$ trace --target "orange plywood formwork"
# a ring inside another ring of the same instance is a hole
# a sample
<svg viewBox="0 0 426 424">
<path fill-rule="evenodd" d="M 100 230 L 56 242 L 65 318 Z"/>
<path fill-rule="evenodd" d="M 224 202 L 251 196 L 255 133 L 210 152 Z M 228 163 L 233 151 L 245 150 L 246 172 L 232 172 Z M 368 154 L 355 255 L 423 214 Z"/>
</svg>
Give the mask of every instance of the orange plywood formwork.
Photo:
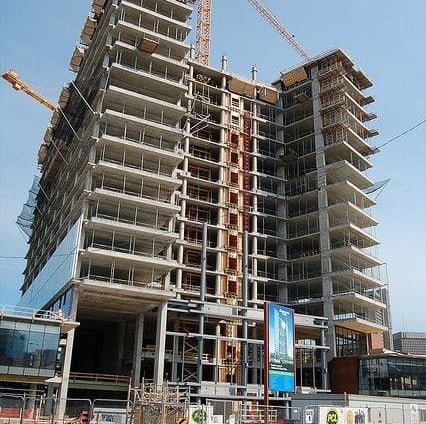
<svg viewBox="0 0 426 424">
<path fill-rule="evenodd" d="M 65 107 L 69 100 L 70 96 L 70 92 L 69 87 L 64 87 L 61 92 L 59 99 L 59 105 L 62 109 Z"/>
<path fill-rule="evenodd" d="M 229 89 L 230 91 L 247 97 L 254 98 L 255 96 L 255 90 L 256 88 L 254 84 L 235 78 L 232 78 L 229 82 Z"/>
<path fill-rule="evenodd" d="M 97 21 L 93 18 L 89 16 L 88 16 L 83 27 L 80 38 L 81 38 L 81 40 L 84 44 L 88 44 L 90 41 L 95 31 L 97 25 Z"/>
<path fill-rule="evenodd" d="M 106 0 L 93 0 L 92 5 L 93 11 L 97 14 L 101 13 L 103 9 L 106 2 Z"/>
<path fill-rule="evenodd" d="M 300 67 L 288 72 L 287 72 L 282 75 L 281 80 L 287 88 L 288 87 L 293 85 L 304 81 L 307 80 L 308 76 L 304 67 Z"/>
<path fill-rule="evenodd" d="M 83 59 L 84 55 L 84 50 L 81 46 L 76 46 L 72 55 L 70 63 L 70 67 L 74 72 L 78 71 Z"/>
<path fill-rule="evenodd" d="M 138 45 L 138 49 L 145 52 L 149 53 L 153 53 L 157 48 L 159 44 L 158 40 L 151 39 L 144 36 L 139 42 Z"/>
<path fill-rule="evenodd" d="M 266 102 L 273 104 L 275 104 L 276 103 L 278 99 L 278 95 L 277 91 L 271 88 L 263 87 L 261 87 L 259 91 L 259 99 Z"/>
</svg>

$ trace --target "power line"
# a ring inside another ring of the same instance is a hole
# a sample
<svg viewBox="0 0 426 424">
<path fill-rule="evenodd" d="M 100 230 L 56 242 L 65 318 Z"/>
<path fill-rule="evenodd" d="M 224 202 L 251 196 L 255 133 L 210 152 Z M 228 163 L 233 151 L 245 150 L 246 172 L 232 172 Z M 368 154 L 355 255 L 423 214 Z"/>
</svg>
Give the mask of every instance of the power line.
<svg viewBox="0 0 426 424">
<path fill-rule="evenodd" d="M 406 134 L 412 131 L 423 124 L 426 123 L 426 119 L 423 119 L 423 120 L 419 122 L 415 125 L 406 130 L 399 134 L 382 144 L 376 147 L 376 149 L 379 149 L 383 147 L 400 138 Z"/>
</svg>

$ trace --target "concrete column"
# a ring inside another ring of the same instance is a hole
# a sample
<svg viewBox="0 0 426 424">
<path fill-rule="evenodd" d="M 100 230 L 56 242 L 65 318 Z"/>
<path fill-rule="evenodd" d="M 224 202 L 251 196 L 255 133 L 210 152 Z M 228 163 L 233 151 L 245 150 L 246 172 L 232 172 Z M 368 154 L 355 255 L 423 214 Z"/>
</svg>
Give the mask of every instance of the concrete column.
<svg viewBox="0 0 426 424">
<path fill-rule="evenodd" d="M 327 343 L 330 348 L 328 355 L 329 360 L 336 356 L 334 317 L 334 311 L 332 299 L 333 290 L 331 277 L 332 267 L 330 249 L 331 249 L 329 231 L 328 202 L 326 188 L 327 184 L 325 167 L 326 161 L 324 147 L 324 139 L 321 131 L 322 123 L 320 112 L 320 100 L 319 96 L 320 90 L 320 84 L 317 75 L 317 69 L 312 69 L 312 75 L 313 79 L 312 86 L 314 122 L 317 175 L 318 189 L 319 222 L 320 236 L 321 261 L 322 273 L 322 288 L 324 300 L 324 315 L 329 319 L 329 328 L 328 332 Z"/>
<path fill-rule="evenodd" d="M 167 302 L 163 302 L 158 306 L 157 319 L 156 338 L 155 351 L 154 374 L 154 385 L 159 386 L 163 384 L 164 365 L 165 357 L 166 326 L 167 322 Z"/>
<path fill-rule="evenodd" d="M 126 327 L 126 321 L 122 321 L 118 323 L 118 348 L 117 357 L 116 372 L 118 375 L 122 374 L 123 370 L 123 366 L 124 346 Z"/>
<path fill-rule="evenodd" d="M 47 389 L 47 393 L 45 405 L 43 414 L 46 416 L 53 416 L 54 412 L 54 404 L 55 406 L 54 399 L 55 387 L 54 383 L 48 383 Z"/>
<path fill-rule="evenodd" d="M 66 406 L 67 396 L 69 381 L 69 376 L 70 372 L 72 355 L 75 332 L 75 327 L 67 333 L 65 352 L 64 357 L 64 361 L 62 371 L 62 381 L 60 386 L 58 403 L 57 406 L 56 419 L 62 421 L 64 417 Z M 77 311 L 79 294 L 75 287 L 73 291 L 73 296 L 71 308 L 71 312 L 70 316 L 75 320 L 77 315 Z"/>
<path fill-rule="evenodd" d="M 172 366 L 172 370 L 171 381 L 173 382 L 177 382 L 178 380 L 178 368 L 179 346 L 179 337 L 177 336 L 173 336 L 173 349 Z M 173 323 L 173 331 L 178 332 L 179 330 L 179 319 L 175 319 Z"/>
<path fill-rule="evenodd" d="M 141 364 L 142 358 L 143 341 L 144 325 L 144 314 L 139 314 L 136 319 L 135 328 L 134 342 L 133 357 L 133 381 L 132 383 L 133 387 L 139 387 L 140 385 Z"/>
</svg>

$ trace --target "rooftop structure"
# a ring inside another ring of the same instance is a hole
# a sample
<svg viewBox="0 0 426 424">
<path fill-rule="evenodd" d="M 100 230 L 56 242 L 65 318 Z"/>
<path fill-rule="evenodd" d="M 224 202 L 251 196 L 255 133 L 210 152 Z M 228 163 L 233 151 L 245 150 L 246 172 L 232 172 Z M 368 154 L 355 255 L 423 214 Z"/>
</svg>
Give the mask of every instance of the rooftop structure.
<svg viewBox="0 0 426 424">
<path fill-rule="evenodd" d="M 394 350 L 401 353 L 419 355 L 426 355 L 426 332 L 399 332 L 393 334 Z"/>
<path fill-rule="evenodd" d="M 42 172 L 20 305 L 56 309 L 75 314 L 81 325 L 68 340 L 69 354 L 63 367 L 79 376 L 64 383 L 61 396 L 77 396 L 80 390 L 97 390 L 90 374 L 132 376 L 131 385 L 138 387 L 142 378 L 189 387 L 197 398 L 262 398 L 263 302 L 270 301 L 289 305 L 295 310 L 296 374 L 297 387 L 328 391 L 327 361 L 337 356 L 366 354 L 371 348 L 390 347 L 387 286 L 378 275 L 382 264 L 371 249 L 379 243 L 369 229 L 378 223 L 368 210 L 374 203 L 374 183 L 365 173 L 372 165 L 370 158 L 376 151 L 369 140 L 378 133 L 368 125 L 376 116 L 365 107 L 374 100 L 364 91 L 373 84 L 340 48 L 288 70 L 272 84 L 257 81 L 255 68 L 249 79 L 229 73 L 225 56 L 219 70 L 194 61 L 188 42 L 190 6 L 174 0 L 93 0 L 93 10 L 82 30 L 81 43 L 75 50 L 70 63 L 77 77 L 61 94 L 39 154 Z M 107 384 L 103 380 L 98 388 L 125 395 L 128 384 Z"/>
</svg>

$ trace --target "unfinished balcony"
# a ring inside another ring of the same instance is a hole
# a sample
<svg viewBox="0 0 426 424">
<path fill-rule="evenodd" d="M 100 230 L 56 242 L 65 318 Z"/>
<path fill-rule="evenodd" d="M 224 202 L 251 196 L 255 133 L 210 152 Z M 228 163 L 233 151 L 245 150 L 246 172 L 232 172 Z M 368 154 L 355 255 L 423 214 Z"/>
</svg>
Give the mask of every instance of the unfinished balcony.
<svg viewBox="0 0 426 424">
<path fill-rule="evenodd" d="M 371 196 L 348 180 L 344 180 L 333 183 L 331 183 L 326 186 L 328 202 L 329 206 L 345 202 L 349 202 L 356 206 L 357 208 L 362 209 L 366 209 L 376 205 L 376 202 Z"/>
<path fill-rule="evenodd" d="M 186 30 L 174 28 L 173 34 L 169 31 L 167 36 L 167 29 L 165 34 L 158 32 L 159 26 L 151 26 L 151 28 L 145 28 L 139 25 L 139 21 L 135 24 L 119 18 L 116 22 L 111 32 L 114 37 L 129 44 L 135 43 L 136 40 L 142 40 L 144 37 L 154 41 L 169 52 L 165 57 L 181 58 L 185 56 L 189 50 L 189 45 L 185 42 L 186 34 Z M 149 52 L 158 51 L 158 48 L 147 50 Z M 175 34 L 178 34 L 178 39 L 171 37 Z"/>
<path fill-rule="evenodd" d="M 351 223 L 346 223 L 339 225 L 333 226 L 329 228 L 330 239 L 332 244 L 344 242 L 347 242 L 358 247 L 362 249 L 370 248 L 379 244 L 379 241 L 370 234 L 364 230 Z"/>
<path fill-rule="evenodd" d="M 168 272 L 163 269 L 141 267 L 131 262 L 123 263 L 114 260 L 106 261 L 100 263 L 84 255 L 83 254 L 81 262 L 80 279 L 81 283 L 79 287 L 80 292 L 84 293 L 85 302 L 93 311 L 101 308 L 109 311 L 113 310 L 115 305 L 121 311 L 130 311 L 133 309 L 140 312 L 143 306 L 140 302 L 145 300 L 149 308 L 152 308 L 152 302 L 164 301 L 175 297 L 175 295 L 165 282 Z M 139 302 L 135 304 L 135 300 Z"/>
<path fill-rule="evenodd" d="M 333 319 L 336 325 L 356 331 L 364 333 L 379 333 L 387 330 L 386 312 L 382 305 L 372 305 L 364 306 L 354 302 L 354 298 L 348 299 L 343 296 L 341 297 L 337 297 L 333 297 L 334 313 Z"/>
<path fill-rule="evenodd" d="M 135 142 L 146 139 L 150 140 L 154 143 L 158 140 L 160 145 L 163 140 L 173 141 L 172 146 L 170 144 L 164 143 L 165 147 L 168 145 L 173 148 L 182 138 L 182 131 L 179 127 L 165 125 L 136 116 L 111 109 L 106 109 L 103 113 L 100 119 L 100 124 L 101 128 L 105 128 L 106 132 L 120 133 L 126 136 L 127 130 L 128 128 L 135 138 L 131 138 Z"/>
<path fill-rule="evenodd" d="M 164 7 L 158 2 L 150 8 L 148 2 L 141 2 L 137 5 L 134 1 L 122 0 L 117 10 L 120 15 L 120 19 L 142 28 L 154 31 L 167 37 L 175 39 L 179 41 L 184 41 L 188 34 L 191 30 L 191 26 L 186 23 L 186 19 L 189 14 L 188 10 L 179 10 L 175 7 Z"/>
<path fill-rule="evenodd" d="M 368 143 L 368 137 L 363 137 L 366 136 L 362 132 L 358 133 L 353 129 L 346 124 L 342 122 L 338 122 L 334 126 L 327 128 L 322 128 L 321 130 L 324 135 L 324 141 L 326 146 L 341 143 L 346 143 L 363 156 L 367 157 L 377 152 L 377 150 Z"/>
<path fill-rule="evenodd" d="M 123 204 L 144 207 L 150 210 L 155 210 L 168 211 L 168 213 L 173 214 L 180 210 L 180 207 L 176 205 L 174 197 L 175 193 L 171 191 L 170 186 L 165 188 L 157 181 L 152 184 L 148 184 L 141 179 L 132 180 L 124 177 L 119 178 L 103 174 L 102 176 L 94 179 L 92 188 L 88 195 L 89 199 L 95 201 L 119 201 Z"/>
<path fill-rule="evenodd" d="M 371 268 L 383 264 L 380 260 L 363 249 L 354 244 L 349 240 L 340 239 L 338 240 L 333 240 L 331 244 L 331 249 L 332 261 L 336 261 L 336 266 L 341 266 L 341 265 L 350 267 L 353 266 L 359 269 Z"/>
<path fill-rule="evenodd" d="M 168 1 L 165 3 L 161 0 L 126 0 L 126 2 L 140 7 L 143 3 L 143 7 L 162 16 L 181 22 L 186 22 L 188 18 L 192 11 L 192 8 L 184 2 L 172 2 Z"/>
<path fill-rule="evenodd" d="M 158 45 L 156 41 L 144 37 L 140 38 L 120 40 L 113 38 L 109 43 L 109 53 L 112 61 L 119 61 L 123 55 L 127 58 L 126 63 L 128 63 L 130 67 L 137 67 L 144 61 L 148 63 L 160 63 L 159 67 L 166 71 L 165 75 L 174 76 L 174 80 L 180 80 L 183 73 L 188 72 L 188 66 L 184 59 L 175 55 L 172 55 L 170 50 L 168 48 Z M 151 53 L 144 48 L 144 44 L 149 42 L 155 44 L 155 49 L 153 53 Z"/>
<path fill-rule="evenodd" d="M 109 160 L 103 160 L 99 159 L 92 166 L 94 175 L 103 180 L 116 177 L 118 181 L 123 181 L 123 187 L 124 191 L 132 192 L 131 186 L 136 184 L 140 181 L 143 184 L 153 185 L 158 183 L 163 190 L 175 191 L 183 182 L 175 176 L 176 172 L 173 170 L 172 174 L 158 172 L 158 162 L 151 162 L 151 170 L 148 163 L 146 163 L 143 169 L 127 165 L 123 165 L 120 163 L 115 163 Z"/>
<path fill-rule="evenodd" d="M 108 135 L 105 131 L 96 142 L 98 150 L 102 150 L 102 156 L 107 151 L 115 155 L 115 160 L 123 164 L 129 161 L 131 162 L 133 158 L 138 158 L 138 167 L 144 157 L 154 160 L 171 167 L 176 167 L 183 159 L 183 155 L 182 151 L 175 142 L 167 140 L 161 137 L 156 138 L 152 138 L 146 133 L 132 133 L 129 128 L 115 128 L 108 126 L 103 130 L 113 134 L 124 134 L 121 136 Z"/>
<path fill-rule="evenodd" d="M 147 224 L 143 221 L 138 225 L 131 223 L 111 219 L 111 217 L 92 216 L 86 223 L 86 229 L 94 231 L 98 230 L 107 232 L 118 231 L 122 234 L 131 234 L 145 238 L 148 240 L 151 239 L 156 240 L 159 242 L 169 244 L 175 242 L 178 238 L 178 234 L 170 231 L 165 228 L 161 229 L 157 229 L 158 225 L 154 222 L 155 216 L 150 217 L 154 221 Z M 144 217 L 148 220 L 148 217 Z"/>
<path fill-rule="evenodd" d="M 385 283 L 383 282 L 385 273 L 382 269 L 384 265 L 370 268 L 359 269 L 352 265 L 341 263 L 340 264 L 334 263 L 331 274 L 330 275 L 333 280 L 340 281 L 348 287 L 351 286 L 357 286 L 362 288 L 362 290 L 379 289 L 383 287 Z"/>
<path fill-rule="evenodd" d="M 349 93 L 352 98 L 361 105 L 366 104 L 372 101 L 367 101 L 368 97 L 364 94 L 362 90 L 371 87 L 372 83 L 365 75 L 360 72 L 358 72 L 356 76 L 356 71 L 353 70 L 345 73 L 342 72 L 338 72 L 319 74 L 321 92 L 320 90 L 321 95 L 328 94 L 337 90 L 342 90 L 347 93 Z"/>
<path fill-rule="evenodd" d="M 365 189 L 373 185 L 374 182 L 349 162 L 345 160 L 344 160 L 326 165 L 325 170 L 326 172 L 327 184 L 332 184 L 343 181 L 348 181 L 361 190 Z"/>
<path fill-rule="evenodd" d="M 147 232 L 151 235 L 157 237 L 163 237 L 171 242 L 176 239 L 176 235 L 173 231 L 175 217 L 172 213 L 153 207 L 150 208 L 131 203 L 127 204 L 116 198 L 108 200 L 99 198 L 95 201 L 90 200 L 87 216 L 89 223 L 85 224 L 90 226 L 92 221 L 100 225 L 120 227 L 129 232 Z"/>
<path fill-rule="evenodd" d="M 347 223 L 352 223 L 360 228 L 366 228 L 374 226 L 378 224 L 377 220 L 360 208 L 349 201 L 339 201 L 339 203 L 332 204 L 327 208 L 328 212 L 330 226 L 335 226 Z"/>
<path fill-rule="evenodd" d="M 110 67 L 110 77 L 112 82 L 120 81 L 124 81 L 131 86 L 147 87 L 143 94 L 149 95 L 160 100 L 166 101 L 171 98 L 176 100 L 182 97 L 187 89 L 186 85 L 180 80 L 172 79 L 168 78 L 166 68 L 158 69 L 154 67 L 143 69 L 136 68 L 133 63 L 124 64 L 116 63 L 112 63 Z"/>
<path fill-rule="evenodd" d="M 365 156 L 360 153 L 349 144 L 343 141 L 342 142 L 326 145 L 325 150 L 326 163 L 329 164 L 337 162 L 344 160 L 350 163 L 362 172 L 368 170 L 373 166 L 371 162 Z"/>
<path fill-rule="evenodd" d="M 337 304 L 350 304 L 354 303 L 360 307 L 381 310 L 386 309 L 386 298 L 383 291 L 386 289 L 383 286 L 378 288 L 370 288 L 356 279 L 352 279 L 348 281 L 333 278 L 333 302 Z"/>
<path fill-rule="evenodd" d="M 160 99 L 153 98 L 146 94 L 146 90 L 141 87 L 135 87 L 123 81 L 115 81 L 116 85 L 110 83 L 106 89 L 103 104 L 106 109 L 112 109 L 123 113 L 130 114 L 164 125 L 175 127 L 179 125 L 181 119 L 185 112 L 184 108 L 168 101 L 164 101 Z"/>
<path fill-rule="evenodd" d="M 350 110 L 343 107 L 341 107 L 335 110 L 331 110 L 324 113 L 322 119 L 323 122 L 322 131 L 328 133 L 332 133 L 343 128 L 349 129 L 359 137 L 363 140 L 376 136 L 378 133 L 375 129 L 370 129 L 351 112 Z"/>
</svg>

